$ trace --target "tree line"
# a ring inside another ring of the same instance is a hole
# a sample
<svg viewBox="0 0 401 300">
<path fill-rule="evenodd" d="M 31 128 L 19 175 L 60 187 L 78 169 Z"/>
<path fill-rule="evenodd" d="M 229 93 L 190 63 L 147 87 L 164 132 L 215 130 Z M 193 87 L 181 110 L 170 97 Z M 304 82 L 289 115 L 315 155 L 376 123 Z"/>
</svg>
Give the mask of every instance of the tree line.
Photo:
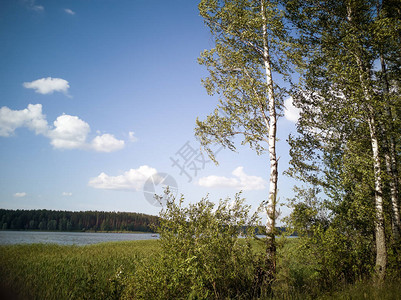
<svg viewBox="0 0 401 300">
<path fill-rule="evenodd" d="M 2 230 L 32 230 L 55 231 L 135 231 L 152 232 L 153 228 L 152 226 L 158 224 L 158 217 L 139 213 L 123 212 L 87 211 L 83 211 L 75 212 L 71 211 L 39 210 L 16 210 L 0 209 L 0 225 Z"/>
</svg>

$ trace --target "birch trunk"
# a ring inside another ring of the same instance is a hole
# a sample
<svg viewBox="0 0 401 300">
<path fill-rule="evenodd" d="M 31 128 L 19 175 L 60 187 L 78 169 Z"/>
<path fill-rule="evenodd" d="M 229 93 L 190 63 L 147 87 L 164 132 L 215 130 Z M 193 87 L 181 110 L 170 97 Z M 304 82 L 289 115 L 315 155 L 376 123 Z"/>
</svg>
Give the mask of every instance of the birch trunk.
<svg viewBox="0 0 401 300">
<path fill-rule="evenodd" d="M 399 188 L 398 179 L 397 160 L 395 140 L 394 136 L 393 117 L 390 104 L 387 99 L 386 107 L 385 107 L 388 123 L 388 130 L 385 130 L 384 136 L 387 137 L 387 150 L 385 156 L 386 170 L 389 176 L 390 180 L 389 187 L 390 185 L 390 190 L 392 209 L 392 230 L 394 241 L 397 242 L 400 238 L 401 222 L 400 218 L 399 205 Z M 380 57 L 384 83 L 384 90 L 386 97 L 388 96 L 390 91 L 389 84 L 387 77 L 386 65 L 382 54 Z"/>
<path fill-rule="evenodd" d="M 394 157 L 391 152 L 392 152 L 391 148 L 394 147 L 394 143 L 386 141 L 389 145 L 389 152 L 385 152 L 385 157 L 386 169 L 387 173 L 390 178 L 390 183 L 389 181 L 391 199 L 392 209 L 392 229 L 393 239 L 397 242 L 400 238 L 400 230 L 401 226 L 400 221 L 400 217 L 398 199 L 399 199 L 398 194 L 398 175 L 394 175 L 398 173 L 396 169 L 393 169 L 393 161 Z"/>
<path fill-rule="evenodd" d="M 272 74 L 272 70 L 269 49 L 269 44 L 267 30 L 267 21 L 265 9 L 265 4 L 264 0 L 261 0 L 261 12 L 263 24 L 263 55 L 266 77 L 269 111 L 269 117 L 268 136 L 270 168 L 269 185 L 269 196 L 266 208 L 267 219 L 266 223 L 267 239 L 267 258 L 272 265 L 272 272 L 275 273 L 276 263 L 275 229 L 276 213 L 277 186 L 278 176 L 278 164 L 276 154 L 276 131 L 277 119 Z"/>
<path fill-rule="evenodd" d="M 373 112 L 374 111 L 370 110 L 369 125 L 373 157 L 374 170 L 375 190 L 375 218 L 376 216 L 375 225 L 376 251 L 376 274 L 381 281 L 384 279 L 386 270 L 387 262 L 387 257 L 385 235 L 384 225 L 383 208 L 383 193 L 381 171 L 381 165 L 379 151 L 379 144 L 377 136 L 377 128 L 374 116 L 373 117 Z"/>
<path fill-rule="evenodd" d="M 375 204 L 375 226 L 376 260 L 375 265 L 377 278 L 381 281 L 384 280 L 387 263 L 387 256 L 384 224 L 383 203 L 383 186 L 381 174 L 381 165 L 379 143 L 377 128 L 377 123 L 375 119 L 375 112 L 374 107 L 372 107 L 373 100 L 369 89 L 370 73 L 370 69 L 367 67 L 366 62 L 361 60 L 364 50 L 359 44 L 356 44 L 355 58 L 360 71 L 359 78 L 365 101 L 365 107 L 367 110 L 367 121 L 369 126 L 374 172 Z M 351 1 L 347 1 L 347 19 L 352 26 L 353 23 L 353 9 Z"/>
<path fill-rule="evenodd" d="M 366 103 L 366 107 L 368 112 L 367 120 L 369 126 L 372 151 L 372 155 L 374 171 L 375 202 L 375 224 L 376 260 L 375 267 L 377 276 L 380 281 L 384 281 L 387 263 L 387 256 L 384 224 L 383 201 L 383 183 L 381 173 L 381 164 L 377 124 L 375 117 L 375 111 L 372 105 L 372 98 L 366 83 L 366 77 L 369 73 L 360 59 L 356 59 L 360 68 L 360 81 Z"/>
</svg>

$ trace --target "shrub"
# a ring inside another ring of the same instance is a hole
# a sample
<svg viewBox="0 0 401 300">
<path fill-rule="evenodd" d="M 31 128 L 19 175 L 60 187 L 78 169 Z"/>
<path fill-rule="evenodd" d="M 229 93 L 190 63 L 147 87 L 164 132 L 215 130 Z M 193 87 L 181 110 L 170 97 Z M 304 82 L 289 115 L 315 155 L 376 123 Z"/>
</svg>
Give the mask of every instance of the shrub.
<svg viewBox="0 0 401 300">
<path fill-rule="evenodd" d="M 238 193 L 234 199 L 221 200 L 217 206 L 206 198 L 197 203 L 184 207 L 182 196 L 178 201 L 166 190 L 167 204 L 160 214 L 161 220 L 159 228 L 161 252 L 138 264 L 130 287 L 126 289 L 126 297 L 140 299 L 185 299 L 189 298 L 204 299 L 223 299 L 227 298 L 246 299 L 254 297 L 260 287 L 255 278 L 258 268 L 258 255 L 252 251 L 250 241 L 255 232 L 254 225 L 259 221 L 256 214 L 250 215 L 249 206 L 244 205 L 244 201 Z"/>
</svg>

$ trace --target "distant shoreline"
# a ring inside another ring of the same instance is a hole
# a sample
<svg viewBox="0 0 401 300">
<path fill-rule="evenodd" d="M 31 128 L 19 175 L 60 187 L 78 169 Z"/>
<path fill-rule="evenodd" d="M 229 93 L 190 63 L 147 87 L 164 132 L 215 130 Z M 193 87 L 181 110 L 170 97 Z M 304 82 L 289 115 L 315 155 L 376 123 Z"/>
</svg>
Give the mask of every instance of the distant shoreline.
<svg viewBox="0 0 401 300">
<path fill-rule="evenodd" d="M 116 212 L 94 211 L 84 211 L 76 212 L 72 211 L 38 210 L 18 210 L 0 209 L 0 230 L 26 230 L 56 232 L 147 232 L 153 232 L 159 221 L 159 217 L 140 213 Z"/>
</svg>

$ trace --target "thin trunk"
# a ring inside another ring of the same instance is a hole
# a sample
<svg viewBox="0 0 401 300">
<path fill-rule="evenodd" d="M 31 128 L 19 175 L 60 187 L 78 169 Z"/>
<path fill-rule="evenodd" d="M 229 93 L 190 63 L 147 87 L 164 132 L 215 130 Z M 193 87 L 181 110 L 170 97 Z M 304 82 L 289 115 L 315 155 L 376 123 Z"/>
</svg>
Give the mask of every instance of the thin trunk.
<svg viewBox="0 0 401 300">
<path fill-rule="evenodd" d="M 375 111 L 372 105 L 373 101 L 371 91 L 369 90 L 370 70 L 365 61 L 360 60 L 362 59 L 364 50 L 359 43 L 355 46 L 356 51 L 355 56 L 360 72 L 359 78 L 365 101 L 365 107 L 367 110 L 367 121 L 369 126 L 374 172 L 375 202 L 375 222 L 376 256 L 376 275 L 380 281 L 384 280 L 387 263 L 387 256 L 384 224 L 383 203 L 383 186 L 381 172 L 381 165 L 379 143 L 377 127 L 377 123 L 375 119 Z M 351 2 L 353 1 L 347 1 L 347 20 L 353 25 L 353 8 Z"/>
<path fill-rule="evenodd" d="M 266 207 L 267 217 L 266 227 L 267 233 L 267 257 L 271 264 L 273 274 L 275 273 L 276 263 L 275 229 L 276 213 L 277 186 L 278 176 L 278 164 L 276 154 L 276 126 L 277 120 L 275 102 L 275 98 L 273 86 L 272 71 L 270 56 L 269 51 L 269 46 L 267 30 L 267 21 L 264 0 L 261 0 L 261 11 L 263 23 L 263 52 L 264 64 L 266 75 L 267 90 L 269 105 L 269 123 L 268 130 L 269 134 L 268 138 L 269 144 L 270 173 L 269 194 L 268 202 Z"/>
<path fill-rule="evenodd" d="M 375 224 L 376 252 L 376 273 L 379 279 L 379 280 L 383 280 L 385 276 L 386 269 L 387 263 L 387 255 L 386 246 L 384 225 L 383 204 L 383 193 L 381 171 L 381 165 L 379 151 L 379 144 L 377 134 L 377 128 L 375 119 L 373 115 L 373 111 L 371 110 L 368 122 L 370 131 L 371 141 L 373 157 L 374 171 L 375 191 L 375 213 L 376 217 Z"/>
<path fill-rule="evenodd" d="M 371 104 L 372 104 L 372 98 L 365 80 L 364 75 L 369 73 L 363 65 L 360 59 L 357 60 L 361 71 L 360 80 L 366 102 L 366 106 L 368 113 L 367 121 L 369 126 L 374 172 L 375 202 L 375 228 L 376 250 L 376 275 L 380 281 L 384 280 L 387 263 L 387 256 L 384 224 L 383 201 L 383 182 L 381 174 L 381 165 L 379 143 L 377 126 L 378 125 L 375 119 L 375 111 Z"/>
<path fill-rule="evenodd" d="M 401 222 L 400 218 L 399 205 L 399 193 L 398 174 L 397 165 L 396 148 L 394 134 L 393 117 L 390 104 L 388 101 L 389 90 L 389 83 L 387 78 L 387 74 L 386 65 L 382 54 L 380 58 L 381 62 L 381 66 L 383 75 L 385 96 L 387 99 L 385 107 L 387 117 L 388 127 L 384 134 L 387 141 L 387 150 L 385 156 L 386 170 L 389 176 L 390 180 L 390 189 L 392 209 L 392 229 L 393 237 L 396 242 L 400 239 Z"/>
<path fill-rule="evenodd" d="M 391 150 L 387 149 L 385 155 L 386 171 L 390 179 L 389 185 L 390 189 L 391 200 L 392 208 L 392 229 L 393 237 L 396 242 L 400 239 L 400 217 L 398 201 L 398 182 L 397 177 L 394 177 L 394 171 L 392 167 L 392 159 Z M 392 147 L 388 141 L 387 140 L 388 148 Z"/>
</svg>

